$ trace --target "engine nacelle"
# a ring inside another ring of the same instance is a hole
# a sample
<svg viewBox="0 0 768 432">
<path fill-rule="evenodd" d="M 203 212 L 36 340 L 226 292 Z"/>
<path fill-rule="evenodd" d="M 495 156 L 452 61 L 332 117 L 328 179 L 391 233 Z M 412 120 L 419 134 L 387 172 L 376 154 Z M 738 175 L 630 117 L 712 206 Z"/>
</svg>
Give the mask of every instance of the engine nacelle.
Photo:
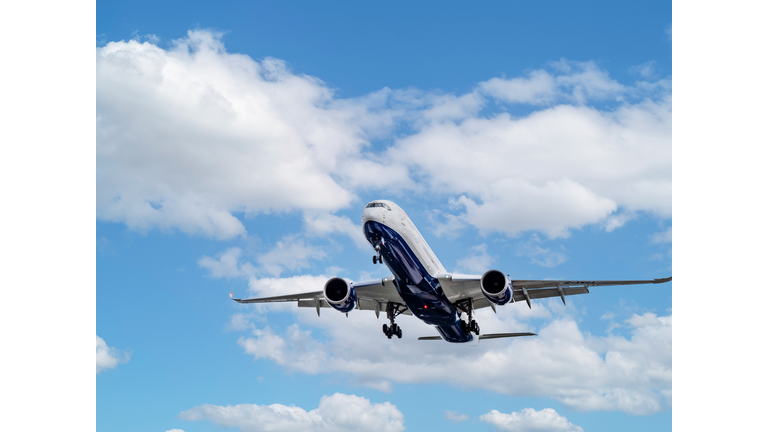
<svg viewBox="0 0 768 432">
<path fill-rule="evenodd" d="M 482 276 L 480 282 L 482 291 L 487 299 L 497 305 L 503 305 L 509 302 L 512 297 L 512 290 L 508 277 L 498 270 L 487 270 Z"/>
<path fill-rule="evenodd" d="M 336 277 L 335 277 L 328 280 L 324 287 L 323 292 L 326 302 L 333 308 L 341 312 L 347 313 L 355 307 L 357 302 L 357 298 L 354 287 L 350 281 Z"/>
</svg>

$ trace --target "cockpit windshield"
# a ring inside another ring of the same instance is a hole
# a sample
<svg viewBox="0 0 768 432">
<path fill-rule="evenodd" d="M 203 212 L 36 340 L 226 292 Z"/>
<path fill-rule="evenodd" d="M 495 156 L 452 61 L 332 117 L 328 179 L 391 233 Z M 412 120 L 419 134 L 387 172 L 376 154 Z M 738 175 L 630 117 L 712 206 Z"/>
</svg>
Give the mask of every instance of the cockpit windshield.
<svg viewBox="0 0 768 432">
<path fill-rule="evenodd" d="M 391 207 L 383 203 L 375 202 L 370 202 L 366 207 L 366 208 L 381 207 L 385 208 L 389 211 L 391 211 Z"/>
</svg>

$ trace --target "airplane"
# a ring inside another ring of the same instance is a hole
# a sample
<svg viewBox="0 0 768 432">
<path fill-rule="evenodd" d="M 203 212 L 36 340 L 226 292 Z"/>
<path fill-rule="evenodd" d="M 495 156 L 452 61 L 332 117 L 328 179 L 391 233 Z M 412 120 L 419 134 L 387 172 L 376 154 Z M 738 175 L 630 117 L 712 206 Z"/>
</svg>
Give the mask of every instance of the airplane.
<svg viewBox="0 0 768 432">
<path fill-rule="evenodd" d="M 480 339 L 490 339 L 537 335 L 533 333 L 505 333 L 481 334 L 479 325 L 473 318 L 474 310 L 491 307 L 495 313 L 498 306 L 525 301 L 530 309 L 532 300 L 559 296 L 565 305 L 565 296 L 589 293 L 589 287 L 663 283 L 671 281 L 672 277 L 649 280 L 525 280 L 511 279 L 499 270 L 490 269 L 481 275 L 456 274 L 447 272 L 406 213 L 394 202 L 386 200 L 375 200 L 366 205 L 362 217 L 363 233 L 375 251 L 371 262 L 386 265 L 393 275 L 381 279 L 357 283 L 345 278 L 333 277 L 328 280 L 321 291 L 252 299 L 235 299 L 230 292 L 230 298 L 239 303 L 297 302 L 297 307 L 315 307 L 319 318 L 321 308 L 331 308 L 346 314 L 353 310 L 373 310 L 378 318 L 381 311 L 385 311 L 390 324 L 384 324 L 382 330 L 387 338 L 402 338 L 402 330 L 394 321 L 400 314 L 411 315 L 436 328 L 439 336 L 419 336 L 418 340 L 443 340 L 453 343 L 466 343 L 474 340 L 473 332 Z"/>
</svg>

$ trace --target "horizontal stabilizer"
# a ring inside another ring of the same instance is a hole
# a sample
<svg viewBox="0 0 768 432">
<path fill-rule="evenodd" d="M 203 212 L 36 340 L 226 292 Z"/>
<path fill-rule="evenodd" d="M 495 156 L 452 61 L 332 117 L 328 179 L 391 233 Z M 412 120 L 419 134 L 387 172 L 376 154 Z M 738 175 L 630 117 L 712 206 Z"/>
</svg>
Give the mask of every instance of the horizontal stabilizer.
<svg viewBox="0 0 768 432">
<path fill-rule="evenodd" d="M 506 338 L 510 337 L 533 336 L 538 336 L 534 333 L 496 333 L 494 334 L 489 334 L 479 335 L 479 339 L 487 339 Z"/>
<path fill-rule="evenodd" d="M 487 339 L 506 338 L 510 337 L 533 336 L 538 336 L 534 333 L 496 333 L 494 334 L 488 334 L 480 335 L 478 339 Z M 426 336 L 424 337 L 419 337 L 418 340 L 442 340 L 441 336 Z"/>
</svg>

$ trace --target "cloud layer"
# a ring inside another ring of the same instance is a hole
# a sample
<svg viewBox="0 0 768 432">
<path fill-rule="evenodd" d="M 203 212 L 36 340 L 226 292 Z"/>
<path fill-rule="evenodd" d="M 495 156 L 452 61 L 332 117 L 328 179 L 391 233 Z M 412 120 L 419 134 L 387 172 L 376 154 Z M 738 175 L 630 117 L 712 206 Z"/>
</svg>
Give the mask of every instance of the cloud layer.
<svg viewBox="0 0 768 432">
<path fill-rule="evenodd" d="M 244 432 L 280 431 L 313 432 L 349 431 L 396 432 L 404 430 L 404 418 L 401 412 L 389 402 L 379 403 L 371 403 L 367 398 L 337 393 L 322 398 L 317 409 L 307 411 L 299 407 L 278 404 L 264 405 L 243 404 L 231 406 L 202 405 L 180 413 L 179 419 L 189 421 L 206 420 L 224 428 L 235 427 Z"/>
<path fill-rule="evenodd" d="M 613 335 L 599 337 L 582 332 L 574 317 L 579 313 L 555 300 L 534 302 L 532 310 L 515 304 L 498 309 L 498 315 L 487 308 L 476 312 L 484 333 L 516 331 L 535 331 L 539 337 L 522 339 L 484 341 L 472 347 L 417 341 L 418 336 L 433 335 L 434 329 L 407 316 L 398 321 L 405 334 L 404 339 L 385 344 L 370 334 L 380 323 L 372 322 L 370 313 L 353 311 L 348 317 L 331 310 L 324 310 L 318 319 L 314 310 L 287 308 L 282 305 L 262 305 L 249 311 L 252 318 L 281 310 L 294 312 L 298 321 L 283 330 L 260 326 L 243 314 L 238 314 L 231 326 L 250 333 L 239 338 L 238 343 L 246 354 L 281 365 L 286 371 L 311 374 L 340 373 L 353 377 L 353 383 L 390 392 L 394 383 L 443 383 L 465 388 L 479 388 L 513 396 L 539 396 L 552 397 L 571 409 L 586 411 L 603 410 L 645 415 L 661 411 L 670 407 L 671 375 L 671 316 L 658 316 L 652 313 L 631 316 L 622 325 L 629 329 L 629 337 Z M 324 283 L 325 277 L 298 276 L 284 279 L 252 279 L 251 286 L 253 295 L 272 295 L 288 292 L 311 291 Z M 539 329 L 531 319 L 543 318 L 547 320 Z"/>
<path fill-rule="evenodd" d="M 360 191 L 427 193 L 452 202 L 457 213 L 446 215 L 453 230 L 467 224 L 485 232 L 517 233 L 533 229 L 552 237 L 566 237 L 572 228 L 605 222 L 623 208 L 628 216 L 639 210 L 669 218 L 671 203 L 671 101 L 669 80 L 641 81 L 629 86 L 617 82 L 595 63 L 561 60 L 518 77 L 489 79 L 463 95 L 386 88 L 362 97 L 344 100 L 318 78 L 293 73 L 283 61 L 271 57 L 259 60 L 227 52 L 218 33 L 197 29 L 163 49 L 157 41 L 110 42 L 97 50 L 97 207 L 99 219 L 121 222 L 136 230 L 165 229 L 223 239 L 247 234 L 241 218 L 269 212 L 303 211 L 307 233 L 319 236 L 339 234 L 351 237 L 359 247 L 365 247 L 351 220 L 332 214 L 354 204 Z M 529 113 L 516 118 L 506 111 L 509 105 L 528 107 Z M 627 220 L 613 219 L 612 229 Z"/>
</svg>

